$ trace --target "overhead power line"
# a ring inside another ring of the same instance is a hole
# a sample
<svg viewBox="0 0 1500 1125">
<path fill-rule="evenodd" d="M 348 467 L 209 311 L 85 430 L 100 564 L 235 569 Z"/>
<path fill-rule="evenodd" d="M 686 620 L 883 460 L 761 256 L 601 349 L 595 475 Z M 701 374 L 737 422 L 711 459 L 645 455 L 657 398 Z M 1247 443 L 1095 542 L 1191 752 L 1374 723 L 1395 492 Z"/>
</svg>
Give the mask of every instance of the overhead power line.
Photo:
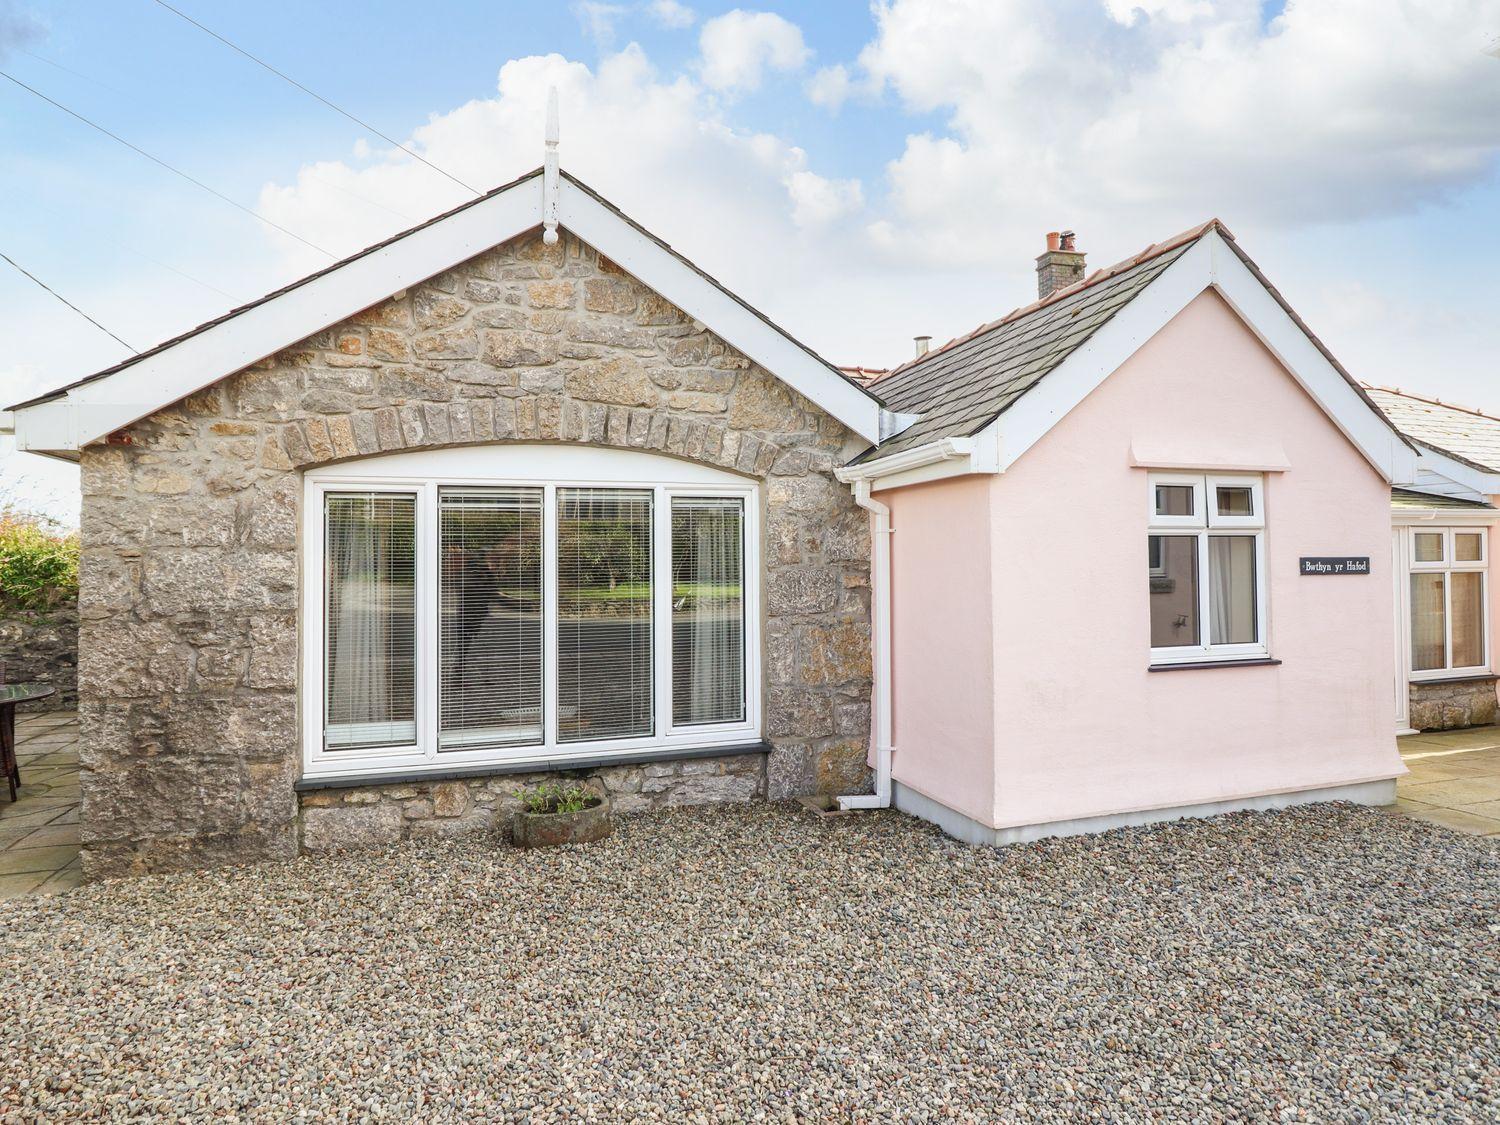
<svg viewBox="0 0 1500 1125">
<path fill-rule="evenodd" d="M 484 193 L 464 182 L 410 148 L 305 86 L 278 69 L 209 28 L 163 0 L 154 0 L 157 4 L 298 89 L 366 130 L 399 149 L 477 197 Z"/>
<path fill-rule="evenodd" d="M 0 76 L 149 160 L 254 218 L 333 260 L 337 260 L 337 256 L 199 180 L 60 103 L 4 71 L 0 71 Z"/>
<path fill-rule="evenodd" d="M 83 318 L 134 354 L 140 354 L 137 350 L 70 301 L 4 253 L 0 251 L 0 257 L 20 273 Z"/>
</svg>

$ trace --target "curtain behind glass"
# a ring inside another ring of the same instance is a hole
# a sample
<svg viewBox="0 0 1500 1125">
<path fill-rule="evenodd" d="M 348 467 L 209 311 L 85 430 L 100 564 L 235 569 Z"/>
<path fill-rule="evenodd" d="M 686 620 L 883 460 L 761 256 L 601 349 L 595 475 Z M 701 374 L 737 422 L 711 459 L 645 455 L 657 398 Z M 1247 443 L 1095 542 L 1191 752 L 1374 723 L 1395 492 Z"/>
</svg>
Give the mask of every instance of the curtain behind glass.
<svg viewBox="0 0 1500 1125">
<path fill-rule="evenodd" d="M 558 605 L 558 739 L 564 742 L 647 735 L 653 732 L 652 524 L 653 492 L 634 489 L 558 489 L 557 599 Z"/>
<path fill-rule="evenodd" d="M 1253 536 L 1209 536 L 1210 630 L 1211 644 L 1255 643 L 1257 639 L 1255 553 L 1255 540 Z"/>
<path fill-rule="evenodd" d="M 1417 572 L 1410 575 L 1410 598 L 1412 667 L 1414 671 L 1434 670 L 1445 668 L 1445 631 L 1444 574 L 1440 572 Z"/>
<path fill-rule="evenodd" d="M 1483 573 L 1471 571 L 1455 571 L 1449 575 L 1452 622 L 1452 643 L 1451 668 L 1472 668 L 1485 664 L 1483 601 Z"/>
<path fill-rule="evenodd" d="M 542 653 L 542 490 L 538 488 L 444 488 L 439 493 L 440 583 L 439 749 L 448 750 L 542 741 L 543 658 Z"/>
<path fill-rule="evenodd" d="M 325 746 L 332 750 L 411 744 L 415 741 L 415 496 L 386 493 L 329 493 L 325 495 Z"/>
<path fill-rule="evenodd" d="M 740 499 L 676 498 L 672 502 L 673 725 L 737 722 L 744 719 L 743 592 L 743 503 Z"/>
</svg>

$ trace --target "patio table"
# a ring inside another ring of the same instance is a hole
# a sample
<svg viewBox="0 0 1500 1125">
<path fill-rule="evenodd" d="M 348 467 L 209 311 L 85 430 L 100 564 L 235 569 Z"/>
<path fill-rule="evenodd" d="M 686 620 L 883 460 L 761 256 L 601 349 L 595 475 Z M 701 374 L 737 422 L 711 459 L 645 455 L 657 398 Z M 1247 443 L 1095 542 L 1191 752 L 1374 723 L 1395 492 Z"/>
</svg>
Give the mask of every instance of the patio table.
<svg viewBox="0 0 1500 1125">
<path fill-rule="evenodd" d="M 15 751 L 14 719 L 16 706 L 21 703 L 43 698 L 54 694 L 55 689 L 52 685 L 39 683 L 0 683 L 0 767 L 4 772 L 8 784 L 10 801 L 15 802 L 21 781 Z"/>
</svg>

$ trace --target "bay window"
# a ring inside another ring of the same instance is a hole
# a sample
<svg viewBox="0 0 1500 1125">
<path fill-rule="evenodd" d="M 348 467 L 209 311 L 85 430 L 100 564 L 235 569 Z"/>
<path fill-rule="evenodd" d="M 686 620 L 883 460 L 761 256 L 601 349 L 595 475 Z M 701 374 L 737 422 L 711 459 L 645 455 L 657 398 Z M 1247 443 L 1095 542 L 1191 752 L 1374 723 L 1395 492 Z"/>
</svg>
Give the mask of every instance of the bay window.
<svg viewBox="0 0 1500 1125">
<path fill-rule="evenodd" d="M 759 741 L 759 701 L 755 622 L 756 486 L 730 474 L 642 453 L 565 447 L 506 447 L 396 454 L 309 473 L 306 484 L 303 707 L 307 774 L 317 776 L 434 771 L 455 767 L 621 756 L 685 746 L 733 746 Z"/>
<path fill-rule="evenodd" d="M 1486 672 L 1489 664 L 1487 626 L 1487 530 L 1479 527 L 1436 528 L 1422 527 L 1410 531 L 1409 620 L 1411 671 L 1417 679 Z"/>
<path fill-rule="evenodd" d="M 1147 555 L 1151 660 L 1154 664 L 1185 663 L 1252 658 L 1267 656 L 1266 594 L 1264 551 L 1264 490 L 1261 476 L 1152 473 L 1149 478 Z"/>
</svg>

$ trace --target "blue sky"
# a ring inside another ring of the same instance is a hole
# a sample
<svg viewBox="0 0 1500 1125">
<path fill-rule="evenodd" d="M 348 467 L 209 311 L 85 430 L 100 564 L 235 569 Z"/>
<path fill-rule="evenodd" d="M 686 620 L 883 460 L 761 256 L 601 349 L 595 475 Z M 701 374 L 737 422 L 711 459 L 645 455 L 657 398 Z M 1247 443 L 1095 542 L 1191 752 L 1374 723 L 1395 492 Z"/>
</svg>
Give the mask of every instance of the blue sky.
<svg viewBox="0 0 1500 1125">
<path fill-rule="evenodd" d="M 1217 213 L 1355 375 L 1500 411 L 1493 311 L 1500 306 L 1500 60 L 1483 52 L 1500 34 L 1500 8 L 1490 0 L 1295 0 L 1284 7 L 1243 0 L 907 0 L 805 4 L 619 3 L 233 3 L 173 0 L 176 6 L 472 183 L 495 183 L 540 163 L 541 103 L 549 84 L 562 93 L 564 163 L 834 361 L 884 365 L 904 359 L 914 334 L 951 337 L 1030 299 L 1032 259 L 1046 230 L 1071 225 L 1098 266 Z M 0 68 L 331 251 L 343 254 L 463 198 L 454 186 L 147 0 L 0 0 Z M 4 161 L 0 248 L 140 348 L 323 264 L 324 260 L 7 83 L 0 81 L 0 148 Z M 7 268 L 0 276 L 0 387 L 11 401 L 118 360 L 121 349 Z M 68 515 L 76 509 L 72 471 L 0 450 L 0 498 Z"/>
</svg>

